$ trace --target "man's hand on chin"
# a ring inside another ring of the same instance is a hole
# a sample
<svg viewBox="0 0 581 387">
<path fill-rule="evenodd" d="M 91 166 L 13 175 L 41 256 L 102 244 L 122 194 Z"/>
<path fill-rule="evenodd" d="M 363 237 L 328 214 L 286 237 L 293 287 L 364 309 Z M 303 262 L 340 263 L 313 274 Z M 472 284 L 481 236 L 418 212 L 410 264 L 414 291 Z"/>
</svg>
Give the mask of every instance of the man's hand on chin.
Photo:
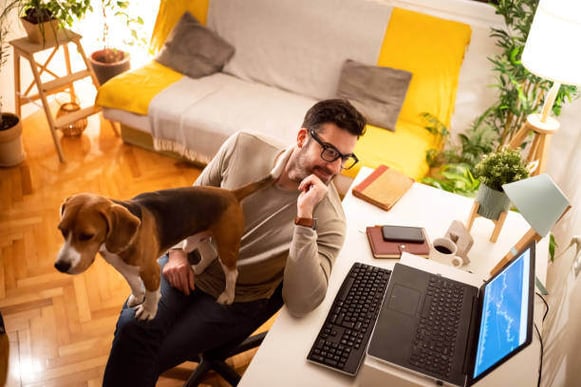
<svg viewBox="0 0 581 387">
<path fill-rule="evenodd" d="M 301 181 L 298 188 L 301 192 L 297 201 L 297 215 L 300 217 L 313 218 L 313 211 L 315 207 L 328 193 L 328 186 L 319 178 L 312 173 Z"/>
</svg>

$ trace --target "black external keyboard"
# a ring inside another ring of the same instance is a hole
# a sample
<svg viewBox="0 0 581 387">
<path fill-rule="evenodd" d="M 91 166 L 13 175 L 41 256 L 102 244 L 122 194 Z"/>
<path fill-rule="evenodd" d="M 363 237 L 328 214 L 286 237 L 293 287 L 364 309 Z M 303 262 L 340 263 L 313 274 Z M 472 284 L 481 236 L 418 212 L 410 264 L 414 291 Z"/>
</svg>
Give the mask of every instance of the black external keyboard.
<svg viewBox="0 0 581 387">
<path fill-rule="evenodd" d="M 386 269 L 361 263 L 354 263 L 344 280 L 324 323 L 307 357 L 310 361 L 339 371 L 351 375 L 356 375 L 360 366 L 384 297 L 391 271 Z"/>
</svg>

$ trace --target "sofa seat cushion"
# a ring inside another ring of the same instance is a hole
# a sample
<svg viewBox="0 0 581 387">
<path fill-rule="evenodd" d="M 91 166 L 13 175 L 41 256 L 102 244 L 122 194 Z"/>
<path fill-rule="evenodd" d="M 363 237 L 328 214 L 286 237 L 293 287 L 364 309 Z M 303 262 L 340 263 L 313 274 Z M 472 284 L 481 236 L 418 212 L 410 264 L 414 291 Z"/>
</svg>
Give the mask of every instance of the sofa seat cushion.
<svg viewBox="0 0 581 387">
<path fill-rule="evenodd" d="M 182 78 L 182 74 L 154 61 L 152 61 L 144 66 L 134 70 L 123 73 L 109 80 L 99 88 L 96 98 L 96 105 L 106 108 L 111 108 L 118 109 L 141 115 L 147 115 L 151 100 L 165 88 Z"/>
<path fill-rule="evenodd" d="M 195 79 L 186 77 L 168 87 L 152 100 L 149 111 L 155 150 L 166 150 L 175 152 L 188 159 L 200 162 L 206 162 L 213 157 L 223 142 L 232 134 L 240 130 L 256 132 L 278 138 L 283 143 L 293 143 L 296 139 L 296 134 L 301 125 L 307 110 L 317 101 L 313 98 L 302 96 L 258 83 L 246 81 L 223 73 L 217 73 L 206 77 Z"/>
<path fill-rule="evenodd" d="M 426 152 L 434 147 L 434 138 L 424 127 L 408 122 L 399 120 L 397 124 L 395 133 L 372 125 L 367 125 L 366 132 L 359 140 L 354 151 L 360 161 L 355 167 L 343 171 L 343 175 L 354 178 L 362 166 L 375 168 L 381 164 L 385 164 L 417 180 L 425 176 L 429 169 L 425 159 Z"/>
</svg>

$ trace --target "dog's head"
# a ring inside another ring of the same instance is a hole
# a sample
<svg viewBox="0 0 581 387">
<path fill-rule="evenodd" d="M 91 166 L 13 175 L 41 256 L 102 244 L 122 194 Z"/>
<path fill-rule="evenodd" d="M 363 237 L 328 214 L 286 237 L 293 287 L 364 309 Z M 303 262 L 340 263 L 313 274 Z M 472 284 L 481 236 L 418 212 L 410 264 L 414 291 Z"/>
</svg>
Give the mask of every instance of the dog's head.
<svg viewBox="0 0 581 387">
<path fill-rule="evenodd" d="M 59 252 L 54 268 L 62 272 L 70 274 L 77 274 L 86 270 L 93 262 L 97 253 L 104 246 L 108 252 L 119 253 L 129 246 L 137 233 L 140 223 L 140 219 L 132 214 L 124 207 L 115 203 L 108 199 L 98 195 L 86 193 L 80 193 L 67 198 L 60 208 L 60 221 L 58 228 L 64 237 L 64 243 Z"/>
</svg>

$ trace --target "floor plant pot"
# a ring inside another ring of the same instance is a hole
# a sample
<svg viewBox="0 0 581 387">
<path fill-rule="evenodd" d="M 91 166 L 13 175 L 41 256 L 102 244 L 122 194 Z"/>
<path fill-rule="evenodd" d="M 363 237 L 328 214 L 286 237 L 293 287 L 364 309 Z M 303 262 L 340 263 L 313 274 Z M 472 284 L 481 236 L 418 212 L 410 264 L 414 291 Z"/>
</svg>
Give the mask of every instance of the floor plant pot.
<svg viewBox="0 0 581 387">
<path fill-rule="evenodd" d="M 501 213 L 509 210 L 511 202 L 507 195 L 503 192 L 491 188 L 484 184 L 481 184 L 477 193 L 476 200 L 479 204 L 477 214 L 488 219 L 497 220 Z"/>
<path fill-rule="evenodd" d="M 0 167 L 9 167 L 17 165 L 24 160 L 24 154 L 22 142 L 22 128 L 20 118 L 16 115 L 9 113 L 2 113 L 2 124 L 0 127 Z"/>
<path fill-rule="evenodd" d="M 128 53 L 120 50 L 112 49 L 102 49 L 104 50 L 99 50 L 92 53 L 89 59 L 92 68 L 101 85 L 113 77 L 130 69 L 130 57 Z"/>
</svg>

